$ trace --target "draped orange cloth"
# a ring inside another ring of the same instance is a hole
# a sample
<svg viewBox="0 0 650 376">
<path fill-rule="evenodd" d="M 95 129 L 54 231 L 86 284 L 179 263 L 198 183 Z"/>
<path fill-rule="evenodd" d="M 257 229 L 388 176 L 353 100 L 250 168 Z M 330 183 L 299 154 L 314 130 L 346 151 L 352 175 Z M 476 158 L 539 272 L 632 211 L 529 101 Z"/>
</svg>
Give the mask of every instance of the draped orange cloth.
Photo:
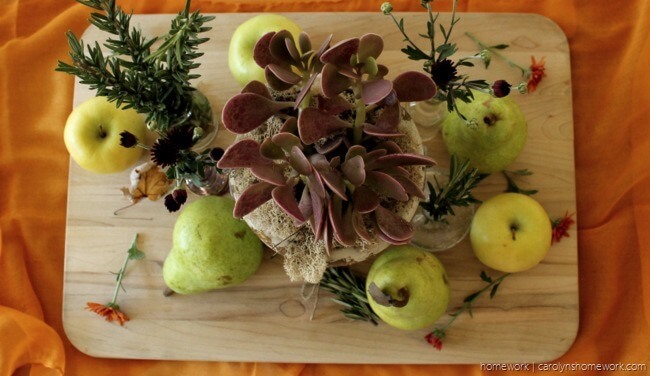
<svg viewBox="0 0 650 376">
<path fill-rule="evenodd" d="M 63 127 L 72 105 L 73 77 L 53 71 L 58 59 L 67 59 L 68 47 L 63 33 L 69 29 L 80 35 L 87 26 L 88 9 L 72 1 L 3 0 L 0 4 L 0 212 L 0 375 L 170 375 L 382 375 L 481 374 L 478 365 L 399 366 L 239 363 L 147 361 L 91 358 L 74 348 L 64 334 L 61 315 L 68 163 L 68 156 L 62 138 Z M 580 329 L 574 345 L 557 361 L 593 363 L 644 363 L 650 366 L 650 167 L 650 102 L 648 98 L 650 50 L 650 2 L 642 0 L 610 1 L 580 0 L 460 0 L 461 12 L 520 12 L 541 14 L 555 21 L 567 35 L 570 44 L 574 110 L 579 252 Z M 378 11 L 383 0 L 221 0 L 194 0 L 193 7 L 209 12 Z M 126 0 L 117 3 L 137 13 L 177 13 L 184 1 Z M 394 0 L 395 11 L 420 11 L 419 0 Z M 448 12 L 450 1 L 437 1 L 434 8 Z"/>
</svg>

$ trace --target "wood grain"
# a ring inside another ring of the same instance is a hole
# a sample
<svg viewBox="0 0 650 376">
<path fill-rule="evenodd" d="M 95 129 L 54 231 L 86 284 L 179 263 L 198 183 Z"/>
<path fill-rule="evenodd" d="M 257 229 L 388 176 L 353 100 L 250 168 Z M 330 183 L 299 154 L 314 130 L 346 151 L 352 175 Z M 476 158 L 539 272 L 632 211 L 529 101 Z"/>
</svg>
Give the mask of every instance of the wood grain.
<svg viewBox="0 0 650 376">
<path fill-rule="evenodd" d="M 422 339 L 428 330 L 405 332 L 380 324 L 377 328 L 365 322 L 352 322 L 341 315 L 326 293 L 310 293 L 312 287 L 288 281 L 279 258 L 266 258 L 259 272 L 241 286 L 199 295 L 163 297 L 162 263 L 171 246 L 171 230 L 177 217 L 166 212 L 162 202 L 144 201 L 115 215 L 113 211 L 128 204 L 119 189 L 128 185 L 128 171 L 111 175 L 93 175 L 70 162 L 63 313 L 65 331 L 75 347 L 92 356 L 126 358 L 331 363 L 454 363 L 551 361 L 564 353 L 571 345 L 578 329 L 578 280 L 576 231 L 552 248 L 545 260 L 532 270 L 508 277 L 493 300 L 486 297 L 476 301 L 473 318 L 463 314 L 448 332 L 443 351 L 436 351 Z M 471 31 L 489 44 L 508 43 L 507 56 L 527 67 L 531 55 L 546 58 L 547 76 L 534 94 L 514 96 L 528 118 L 529 138 L 525 150 L 511 169 L 528 168 L 536 173 L 521 180 L 521 185 L 541 190 L 537 197 L 553 218 L 576 211 L 570 64 L 567 40 L 561 30 L 548 19 L 533 14 L 464 14 L 454 33 L 462 57 L 479 50 L 463 32 Z M 389 18 L 377 13 L 296 13 L 288 15 L 310 33 L 316 44 L 332 32 L 336 41 L 373 31 L 385 36 L 386 47 L 380 61 L 391 67 L 391 77 L 404 70 L 421 68 L 401 54 L 402 38 Z M 240 90 L 227 68 L 227 47 L 234 28 L 253 14 L 217 14 L 200 62 L 198 86 L 209 97 L 218 115 L 226 100 Z M 481 269 L 498 276 L 477 262 L 466 239 L 456 249 L 437 254 L 448 270 L 452 292 L 450 311 L 460 306 L 464 297 L 484 285 L 479 276 Z M 123 327 L 108 323 L 83 308 L 88 301 L 107 302 L 111 298 L 115 282 L 114 272 L 119 269 L 135 232 L 140 234 L 139 247 L 145 251 L 147 259 L 131 264 L 123 283 L 127 291 L 119 296 L 119 304 L 132 319 Z M 495 58 L 489 70 L 474 67 L 470 74 L 491 80 L 502 78 L 515 83 L 521 79 L 518 72 Z M 133 16 L 146 35 L 164 34 L 171 16 L 163 15 Z M 484 199 L 505 189 L 505 180 L 497 174 L 483 182 L 477 195 Z M 424 30 L 425 13 L 402 14 L 412 35 Z M 449 161 L 439 137 L 427 143 L 429 152 L 443 167 Z M 76 82 L 74 106 L 94 95 L 85 87 Z M 235 138 L 221 127 L 214 144 L 225 147 Z M 92 26 L 83 36 L 86 44 L 106 38 Z M 449 14 L 441 14 L 442 21 L 449 21 Z"/>
</svg>

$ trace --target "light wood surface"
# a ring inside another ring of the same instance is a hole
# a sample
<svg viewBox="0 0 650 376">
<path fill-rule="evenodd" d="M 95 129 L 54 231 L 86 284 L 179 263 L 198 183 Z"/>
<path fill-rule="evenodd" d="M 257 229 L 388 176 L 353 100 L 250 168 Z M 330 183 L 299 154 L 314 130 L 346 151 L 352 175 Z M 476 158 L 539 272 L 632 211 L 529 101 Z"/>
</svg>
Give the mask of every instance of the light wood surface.
<svg viewBox="0 0 650 376">
<path fill-rule="evenodd" d="M 474 316 L 462 315 L 448 331 L 443 351 L 436 351 L 422 339 L 429 330 L 408 332 L 346 319 L 325 292 L 310 294 L 312 287 L 290 282 L 282 268 L 282 260 L 266 258 L 257 274 L 242 285 L 201 295 L 164 297 L 161 266 L 172 244 L 172 229 L 177 216 L 167 213 L 162 202 L 143 201 L 115 216 L 113 211 L 128 204 L 119 189 L 128 185 L 129 171 L 111 175 L 93 175 L 70 162 L 63 313 L 64 329 L 75 347 L 92 356 L 123 358 L 331 363 L 431 363 L 542 362 L 558 358 L 572 345 L 578 328 L 578 291 L 577 234 L 574 226 L 570 237 L 553 246 L 545 260 L 532 270 L 506 278 L 495 298 L 481 297 L 474 306 Z M 463 32 L 472 31 L 488 44 L 509 43 L 506 54 L 521 65 L 529 66 L 531 55 L 546 59 L 547 75 L 536 92 L 528 95 L 513 94 L 529 121 L 529 138 L 524 151 L 512 169 L 528 168 L 536 174 L 520 179 L 521 187 L 539 189 L 538 198 L 553 219 L 576 211 L 570 64 L 568 42 L 559 27 L 546 18 L 531 14 L 463 14 L 452 39 L 459 44 L 459 56 L 471 55 L 479 50 Z M 385 37 L 386 47 L 379 61 L 391 67 L 390 78 L 407 69 L 420 69 L 420 65 L 401 54 L 402 38 L 390 18 L 378 13 L 297 13 L 288 15 L 309 32 L 316 45 L 332 32 L 336 41 L 374 31 Z M 225 101 L 240 90 L 227 68 L 227 47 L 234 28 L 253 14 L 217 14 L 205 46 L 196 84 L 209 97 L 218 115 Z M 478 275 L 484 270 L 494 277 L 500 274 L 481 265 L 472 253 L 467 239 L 454 249 L 437 254 L 446 267 L 452 290 L 450 312 L 460 306 L 464 297 L 484 286 Z M 115 277 L 135 232 L 140 234 L 139 246 L 146 254 L 146 260 L 131 263 L 124 279 L 125 292 L 121 292 L 118 303 L 131 318 L 124 327 L 106 322 L 84 308 L 87 301 L 109 302 L 115 285 Z M 520 82 L 519 72 L 494 58 L 488 71 L 476 66 L 469 74 L 491 80 L 504 78 L 513 83 Z M 171 15 L 133 16 L 146 35 L 161 35 L 167 30 Z M 484 199 L 506 189 L 504 177 L 495 174 L 482 183 L 477 196 Z M 424 31 L 425 13 L 402 14 L 411 35 Z M 449 161 L 439 136 L 428 144 L 429 153 L 444 167 Z M 76 83 L 74 106 L 93 95 L 87 88 Z M 235 138 L 221 127 L 215 145 L 226 147 Z M 87 44 L 106 37 L 91 26 L 82 37 Z M 442 13 L 441 20 L 447 22 L 450 15 Z"/>
</svg>

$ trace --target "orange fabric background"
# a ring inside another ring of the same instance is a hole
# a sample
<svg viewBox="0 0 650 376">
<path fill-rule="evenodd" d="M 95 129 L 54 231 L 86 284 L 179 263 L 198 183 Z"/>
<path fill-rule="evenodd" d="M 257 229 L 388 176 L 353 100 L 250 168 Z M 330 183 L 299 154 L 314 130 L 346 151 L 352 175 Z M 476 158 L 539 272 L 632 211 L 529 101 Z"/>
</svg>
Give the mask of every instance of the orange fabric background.
<svg viewBox="0 0 650 376">
<path fill-rule="evenodd" d="M 96 359 L 83 355 L 70 344 L 63 331 L 61 315 L 68 158 L 62 139 L 63 126 L 72 106 L 73 78 L 53 71 L 58 59 L 67 59 L 68 47 L 63 33 L 70 28 L 78 35 L 87 27 L 87 8 L 68 0 L 1 0 L 0 9 L 0 181 L 0 376 L 16 374 L 123 375 L 209 374 L 230 375 L 322 375 L 481 374 L 479 366 L 410 366 L 324 365 L 181 362 Z M 650 367 L 650 168 L 650 101 L 646 95 L 650 82 L 647 65 L 650 60 L 650 2 L 641 0 L 612 1 L 576 0 L 461 0 L 461 12 L 526 12 L 542 14 L 557 22 L 569 38 L 571 52 L 574 110 L 576 170 L 579 222 L 580 328 L 575 343 L 559 362 L 618 363 L 645 363 Z M 378 11 L 383 0 L 276 0 L 194 1 L 193 6 L 207 12 L 295 11 Z M 183 0 L 165 2 L 126 0 L 117 3 L 137 13 L 174 13 L 183 7 Z M 419 0 L 394 0 L 395 11 L 419 10 Z M 439 1 L 435 8 L 449 11 L 450 1 Z"/>
</svg>

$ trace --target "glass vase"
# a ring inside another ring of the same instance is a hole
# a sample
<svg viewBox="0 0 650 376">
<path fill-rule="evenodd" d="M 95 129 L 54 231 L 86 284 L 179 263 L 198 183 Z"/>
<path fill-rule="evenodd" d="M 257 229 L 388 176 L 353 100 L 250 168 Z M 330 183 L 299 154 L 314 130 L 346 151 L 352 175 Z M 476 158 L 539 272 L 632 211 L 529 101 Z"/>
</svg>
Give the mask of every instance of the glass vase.
<svg viewBox="0 0 650 376">
<path fill-rule="evenodd" d="M 436 219 L 425 209 L 419 206 L 411 222 L 414 230 L 414 234 L 411 241 L 412 245 L 434 252 L 446 250 L 453 247 L 463 240 L 469 231 L 474 212 L 474 204 L 466 206 L 452 206 L 453 213 L 449 213 L 441 218 Z M 431 183 L 436 190 L 438 182 L 442 188 L 448 178 L 447 172 L 439 169 L 432 169 L 427 172 L 427 181 Z M 429 197 L 429 191 L 428 186 L 425 190 L 425 194 Z"/>
<path fill-rule="evenodd" d="M 185 179 L 185 183 L 188 189 L 195 194 L 202 196 L 215 195 L 222 195 L 228 188 L 228 174 L 224 172 L 220 172 L 215 166 L 205 166 L 204 171 L 204 177 L 202 178 L 198 177 Z"/>
<path fill-rule="evenodd" d="M 448 112 L 446 102 L 438 100 L 435 97 L 428 100 L 419 102 L 411 102 L 408 107 L 409 113 L 413 121 L 416 125 L 423 141 L 428 141 L 434 139 L 440 130 L 441 124 Z"/>
<path fill-rule="evenodd" d="M 198 140 L 192 148 L 196 150 L 202 150 L 209 146 L 216 136 L 218 127 L 217 119 L 214 116 L 211 104 L 207 97 L 199 90 L 193 90 L 188 94 L 189 103 L 184 106 L 185 110 L 172 117 L 168 127 L 162 129 L 154 122 L 148 124 L 148 128 L 162 134 L 175 127 L 189 125 L 194 128 L 195 136 Z"/>
</svg>

